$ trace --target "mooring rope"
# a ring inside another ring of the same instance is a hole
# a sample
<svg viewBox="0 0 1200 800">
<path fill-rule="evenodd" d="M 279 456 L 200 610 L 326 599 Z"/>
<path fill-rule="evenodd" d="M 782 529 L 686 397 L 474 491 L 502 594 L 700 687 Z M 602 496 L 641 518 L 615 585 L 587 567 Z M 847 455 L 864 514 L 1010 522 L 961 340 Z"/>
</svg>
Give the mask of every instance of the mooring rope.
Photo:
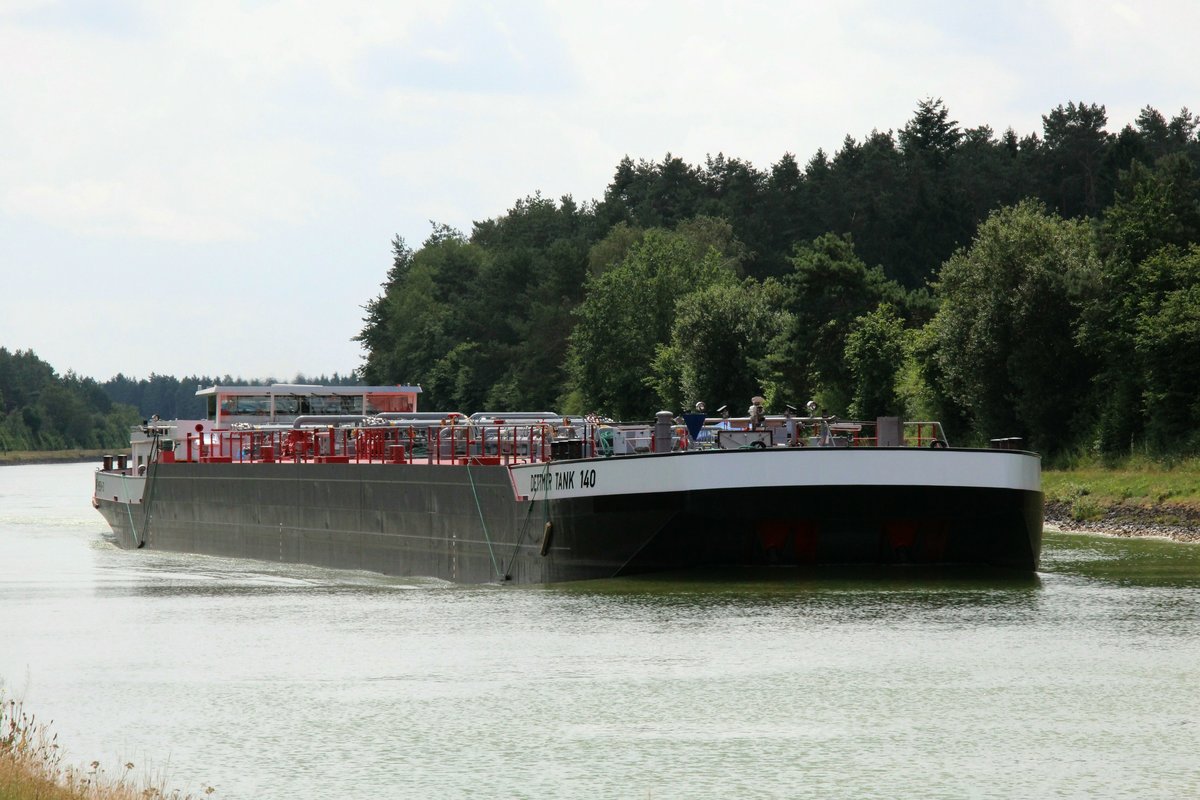
<svg viewBox="0 0 1200 800">
<path fill-rule="evenodd" d="M 470 467 L 470 456 L 468 455 L 466 468 L 484 535 L 492 562 L 494 570 L 499 578 L 504 579 L 507 574 L 501 572 L 495 556 L 490 538 L 473 477 Z"/>
<path fill-rule="evenodd" d="M 511 574 L 511 568 L 525 539 L 532 514 L 537 505 L 536 490 L 531 498 L 530 506 L 518 537 L 514 544 L 514 548 L 505 571 L 505 575 Z M 546 462 L 540 483 L 541 487 L 548 487 L 548 477 L 551 463 Z M 549 519 L 549 499 L 548 495 L 549 489 L 545 488 L 545 496 L 543 504 L 545 521 Z"/>
<path fill-rule="evenodd" d="M 135 532 L 135 544 L 139 550 L 147 543 L 150 517 L 150 508 L 156 483 L 159 436 L 156 434 L 153 439 L 150 453 L 148 457 L 146 480 L 143 491 L 145 495 L 145 501 L 143 505 L 143 512 L 144 518 L 141 535 L 137 537 Z"/>
</svg>

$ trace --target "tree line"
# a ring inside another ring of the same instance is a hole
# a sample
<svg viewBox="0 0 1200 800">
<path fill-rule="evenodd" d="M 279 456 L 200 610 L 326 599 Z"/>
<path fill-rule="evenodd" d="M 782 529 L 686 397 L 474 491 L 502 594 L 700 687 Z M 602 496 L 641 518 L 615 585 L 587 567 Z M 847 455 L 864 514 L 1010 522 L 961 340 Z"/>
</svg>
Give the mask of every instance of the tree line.
<svg viewBox="0 0 1200 800">
<path fill-rule="evenodd" d="M 130 427 L 155 414 L 164 419 L 203 419 L 206 413 L 205 402 L 195 395 L 198 388 L 216 385 L 268 385 L 277 381 L 273 378 L 247 379 L 224 376 L 190 376 L 182 378 L 153 374 L 148 378 L 133 378 L 120 374 L 102 383 L 90 378 L 81 377 L 70 371 L 60 376 L 51 365 L 29 350 L 10 350 L 0 346 L 0 452 L 78 449 L 124 448 L 128 446 Z M 301 384 L 346 385 L 357 383 L 358 377 L 352 373 L 308 378 L 300 373 L 291 382 Z"/>
<path fill-rule="evenodd" d="M 154 413 L 163 419 L 203 419 L 207 412 L 204 399 L 196 396 L 197 390 L 216 385 L 264 386 L 279 382 L 273 377 L 249 379 L 229 375 L 219 376 L 188 376 L 180 378 L 152 373 L 148 378 L 134 378 L 119 374 L 101 384 L 102 389 L 113 401 L 133 406 L 145 419 Z M 351 371 L 344 375 L 336 372 L 331 376 L 309 377 L 299 373 L 288 382 L 297 384 L 336 385 L 351 385 L 360 382 L 355 372 Z"/>
<path fill-rule="evenodd" d="M 71 371 L 60 377 L 52 367 L 28 350 L 10 350 L 0 346 L 0 452 L 9 451 L 116 448 L 129 445 L 129 425 L 135 424 L 138 418 L 135 408 L 113 402 L 95 380 L 78 376 Z"/>
<path fill-rule="evenodd" d="M 981 444 L 994 436 L 1018 436 L 1050 456 L 1086 451 L 1107 455 L 1196 453 L 1200 440 L 1200 121 L 1185 109 L 1169 119 L 1151 107 L 1113 134 L 1103 105 L 1067 103 L 1044 114 L 1039 134 L 960 127 L 941 100 L 927 99 L 902 129 L 846 139 L 832 156 L 819 149 L 803 166 L 788 152 L 765 171 L 723 153 L 692 166 L 669 154 L 660 161 L 622 159 L 601 198 L 586 203 L 528 195 L 499 217 L 475 223 L 469 235 L 437 223 L 417 250 L 397 236 L 381 293 L 368 302 L 359 340 L 367 354 L 357 373 L 294 379 L 298 383 L 421 383 L 423 407 L 471 411 L 531 409 L 648 419 L 658 409 L 683 410 L 699 400 L 741 411 L 752 395 L 763 394 L 773 412 L 814 400 L 829 414 L 867 418 L 887 414 L 942 420 L 956 443 Z M 154 413 L 164 418 L 203 417 L 197 386 L 274 382 L 210 376 L 91 379 L 57 372 L 31 352 L 0 349 L 0 450 L 123 446 L 129 425 Z"/>
<path fill-rule="evenodd" d="M 830 414 L 870 418 L 886 414 L 942 419 L 957 442 L 982 443 L 992 436 L 1017 436 L 1051 456 L 1084 450 L 1113 455 L 1137 450 L 1159 454 L 1194 452 L 1200 443 L 1200 119 L 1184 109 L 1169 119 L 1151 107 L 1113 134 L 1103 105 L 1067 103 L 1044 114 L 1041 134 L 960 127 L 941 100 L 927 99 L 902 129 L 846 139 L 832 157 L 819 149 L 803 166 L 789 153 L 765 171 L 721 154 L 694 166 L 668 154 L 661 162 L 622 160 L 601 198 L 587 203 L 529 195 L 500 217 L 475 223 L 469 236 L 440 224 L 415 251 L 398 236 L 381 293 L 365 305 L 362 375 L 370 383 L 421 382 L 424 407 L 475 410 L 547 409 L 644 419 L 660 408 L 679 410 L 700 400 L 741 410 L 753 394 L 763 394 L 774 411 L 813 399 Z"/>
</svg>

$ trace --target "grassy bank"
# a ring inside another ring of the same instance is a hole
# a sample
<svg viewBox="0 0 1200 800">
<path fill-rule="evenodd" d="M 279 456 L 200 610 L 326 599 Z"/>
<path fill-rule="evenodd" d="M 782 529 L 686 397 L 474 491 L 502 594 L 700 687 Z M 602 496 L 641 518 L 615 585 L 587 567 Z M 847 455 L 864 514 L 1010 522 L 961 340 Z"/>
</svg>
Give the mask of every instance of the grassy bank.
<svg viewBox="0 0 1200 800">
<path fill-rule="evenodd" d="M 107 454 L 128 453 L 128 448 L 122 449 L 79 449 L 48 451 L 0 451 L 0 466 L 5 465 L 79 462 L 83 461 L 100 460 L 103 455 Z"/>
<path fill-rule="evenodd" d="M 1164 463 L 1141 459 L 1131 459 L 1117 465 L 1083 464 L 1067 469 L 1044 470 L 1043 483 L 1048 517 L 1084 522 L 1112 521 L 1167 526 L 1200 526 L 1200 459 Z"/>
</svg>

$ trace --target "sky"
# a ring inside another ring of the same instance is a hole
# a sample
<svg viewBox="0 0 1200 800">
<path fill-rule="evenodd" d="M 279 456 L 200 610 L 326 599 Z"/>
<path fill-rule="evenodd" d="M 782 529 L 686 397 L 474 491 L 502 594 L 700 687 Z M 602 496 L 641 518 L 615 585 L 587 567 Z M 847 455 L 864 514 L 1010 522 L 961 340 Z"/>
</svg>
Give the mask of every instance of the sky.
<svg viewBox="0 0 1200 800">
<path fill-rule="evenodd" d="M 0 347 L 33 351 L 57 369 L 103 380 L 115 375 L 227 375 L 258 378 L 347 373 L 361 364 L 362 306 L 380 292 L 397 234 L 417 248 L 438 222 L 470 234 L 473 222 L 497 217 L 528 195 L 599 199 L 622 158 L 661 160 L 668 152 L 696 165 L 719 152 L 767 169 L 788 152 L 804 164 L 819 147 L 832 154 L 846 137 L 902 128 L 923 98 L 941 98 L 960 125 L 1040 134 L 1043 114 L 1068 101 L 1104 104 L 1114 133 L 1149 104 L 1169 118 L 1185 106 L 1200 111 L 1200 3 L 1179 1 L 849 2 L 386 2 L 371 0 L 194 3 L 0 0 Z"/>
</svg>

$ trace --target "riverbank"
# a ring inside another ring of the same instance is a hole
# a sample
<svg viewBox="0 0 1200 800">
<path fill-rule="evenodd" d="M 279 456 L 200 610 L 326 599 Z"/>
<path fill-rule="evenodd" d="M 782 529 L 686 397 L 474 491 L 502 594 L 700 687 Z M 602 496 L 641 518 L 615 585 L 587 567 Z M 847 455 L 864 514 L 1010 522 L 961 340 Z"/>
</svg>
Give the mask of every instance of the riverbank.
<svg viewBox="0 0 1200 800">
<path fill-rule="evenodd" d="M 128 448 L 113 449 L 77 449 L 50 451 L 6 451 L 0 452 L 0 466 L 14 465 L 68 463 L 90 461 L 98 461 L 106 454 L 128 453 Z"/>
<path fill-rule="evenodd" d="M 1173 464 L 1134 460 L 1115 466 L 1086 465 L 1066 470 L 1046 470 L 1043 474 L 1043 488 L 1045 495 L 1045 519 L 1047 526 L 1063 531 L 1092 533 L 1123 537 L 1145 537 L 1164 538 L 1181 542 L 1200 542 L 1200 461 L 1193 459 Z"/>
<path fill-rule="evenodd" d="M 1048 500 L 1045 505 L 1045 527 L 1062 531 L 1098 534 L 1128 538 L 1140 537 L 1169 539 L 1177 542 L 1200 543 L 1200 510 L 1190 507 L 1167 504 L 1148 508 L 1117 505 L 1103 509 L 1100 517 L 1081 520 L 1072 517 L 1070 504 Z"/>
</svg>

